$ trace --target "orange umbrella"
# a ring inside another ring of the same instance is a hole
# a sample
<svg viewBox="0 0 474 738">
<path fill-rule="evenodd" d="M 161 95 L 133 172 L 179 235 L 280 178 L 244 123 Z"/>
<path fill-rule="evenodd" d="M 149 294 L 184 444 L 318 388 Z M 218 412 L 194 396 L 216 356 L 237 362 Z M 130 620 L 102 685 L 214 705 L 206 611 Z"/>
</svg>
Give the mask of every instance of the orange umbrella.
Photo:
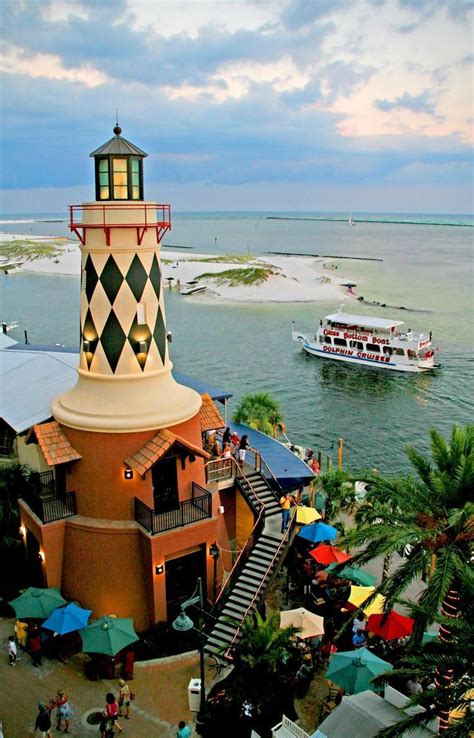
<svg viewBox="0 0 474 738">
<path fill-rule="evenodd" d="M 343 563 L 347 561 L 351 558 L 350 556 L 334 546 L 323 544 L 308 552 L 319 564 Z"/>
<path fill-rule="evenodd" d="M 414 625 L 414 619 L 404 616 L 393 610 L 389 611 L 391 612 L 386 613 L 370 615 L 367 626 L 368 630 L 386 640 L 390 640 L 410 635 Z"/>
</svg>

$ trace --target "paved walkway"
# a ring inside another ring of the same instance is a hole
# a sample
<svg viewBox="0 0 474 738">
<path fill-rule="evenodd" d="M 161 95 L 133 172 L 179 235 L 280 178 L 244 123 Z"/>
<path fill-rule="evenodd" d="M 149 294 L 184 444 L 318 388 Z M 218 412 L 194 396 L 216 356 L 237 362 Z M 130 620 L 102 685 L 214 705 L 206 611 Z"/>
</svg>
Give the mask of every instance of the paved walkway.
<svg viewBox="0 0 474 738">
<path fill-rule="evenodd" d="M 43 659 L 43 665 L 37 668 L 33 667 L 29 655 L 19 652 L 20 659 L 15 667 L 9 666 L 6 651 L 7 637 L 13 633 L 14 619 L 0 618 L 0 719 L 3 723 L 4 738 L 21 738 L 33 735 L 38 701 L 47 701 L 56 694 L 58 689 L 63 689 L 69 696 L 73 714 L 70 733 L 77 738 L 92 738 L 100 736 L 98 725 L 88 725 L 86 718 L 91 711 L 104 709 L 106 693 L 110 691 L 118 695 L 118 680 L 90 682 L 84 675 L 84 665 L 88 658 L 83 654 L 75 655 L 65 665 L 55 660 Z M 191 726 L 193 722 L 193 713 L 189 712 L 187 691 L 190 678 L 199 676 L 199 660 L 197 654 L 161 660 L 159 664 L 135 666 L 134 679 L 130 684 L 137 697 L 131 704 L 130 720 L 121 719 L 124 738 L 176 738 L 177 724 L 182 718 Z M 53 720 L 52 735 L 62 735 L 55 732 L 55 724 Z"/>
</svg>

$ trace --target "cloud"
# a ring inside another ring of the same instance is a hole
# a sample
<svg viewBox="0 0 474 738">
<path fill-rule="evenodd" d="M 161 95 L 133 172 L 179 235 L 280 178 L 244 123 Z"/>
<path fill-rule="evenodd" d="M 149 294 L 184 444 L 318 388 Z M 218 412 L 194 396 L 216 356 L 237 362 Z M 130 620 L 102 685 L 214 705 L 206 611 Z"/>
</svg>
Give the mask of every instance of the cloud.
<svg viewBox="0 0 474 738">
<path fill-rule="evenodd" d="M 432 95 L 427 90 L 417 95 L 412 95 L 406 92 L 402 95 L 392 100 L 384 99 L 375 99 L 374 106 L 379 110 L 386 112 L 403 109 L 409 110 L 418 113 L 424 113 L 432 115 L 435 113 L 435 105 L 432 100 Z"/>
<path fill-rule="evenodd" d="M 313 2 L 306 0 L 293 0 L 283 12 L 280 19 L 282 24 L 289 30 L 300 30 L 311 26 L 322 18 L 329 16 L 348 5 L 348 0 L 318 0 Z"/>
</svg>

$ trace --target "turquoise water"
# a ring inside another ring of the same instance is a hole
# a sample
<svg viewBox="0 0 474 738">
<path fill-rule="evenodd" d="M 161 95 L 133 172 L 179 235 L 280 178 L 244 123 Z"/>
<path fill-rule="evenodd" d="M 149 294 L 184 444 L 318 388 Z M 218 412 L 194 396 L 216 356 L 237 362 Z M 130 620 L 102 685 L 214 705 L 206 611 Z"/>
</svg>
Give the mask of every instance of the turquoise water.
<svg viewBox="0 0 474 738">
<path fill-rule="evenodd" d="M 311 328 L 324 315 L 338 308 L 340 303 L 275 305 L 210 304 L 194 298 L 184 299 L 175 292 L 166 292 L 167 326 L 173 331 L 172 360 L 177 368 L 234 392 L 231 409 L 245 392 L 269 390 L 280 401 L 290 437 L 295 442 L 312 446 L 334 456 L 339 434 L 345 440 L 345 462 L 352 467 L 371 466 L 392 472 L 406 469 L 404 446 L 409 443 L 425 449 L 428 429 L 434 427 L 447 434 L 453 422 L 464 424 L 472 420 L 473 403 L 473 233 L 469 216 L 371 215 L 372 220 L 349 227 L 345 216 L 334 214 L 287 214 L 293 217 L 306 216 L 309 220 L 269 220 L 265 214 L 174 214 L 173 229 L 164 242 L 208 253 L 262 253 L 269 251 L 367 257 L 383 261 L 339 260 L 337 274 L 357 283 L 357 293 L 367 299 L 409 308 L 405 310 L 376 308 L 347 299 L 344 310 L 402 320 L 415 331 L 433 331 L 433 343 L 439 346 L 442 368 L 434 374 L 408 375 L 309 358 L 290 337 L 292 319 L 301 328 Z M 2 296 L 2 320 L 19 320 L 19 330 L 11 335 L 21 341 L 26 327 L 31 343 L 78 344 L 79 290 L 77 278 L 30 275 L 21 272 L 0 277 Z M 0 224 L 2 231 L 66 235 L 66 223 Z"/>
</svg>

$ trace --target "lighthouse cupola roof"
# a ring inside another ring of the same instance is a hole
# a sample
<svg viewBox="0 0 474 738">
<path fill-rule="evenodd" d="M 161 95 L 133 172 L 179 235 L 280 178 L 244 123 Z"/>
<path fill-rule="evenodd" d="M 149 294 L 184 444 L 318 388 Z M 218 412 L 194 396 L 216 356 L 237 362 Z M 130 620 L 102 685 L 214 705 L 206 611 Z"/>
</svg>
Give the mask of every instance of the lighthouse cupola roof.
<svg viewBox="0 0 474 738">
<path fill-rule="evenodd" d="M 90 157 L 95 158 L 95 170 L 96 200 L 143 200 L 143 159 L 149 155 L 122 136 L 122 129 L 117 123 L 113 129 L 114 137 L 90 153 Z"/>
</svg>

